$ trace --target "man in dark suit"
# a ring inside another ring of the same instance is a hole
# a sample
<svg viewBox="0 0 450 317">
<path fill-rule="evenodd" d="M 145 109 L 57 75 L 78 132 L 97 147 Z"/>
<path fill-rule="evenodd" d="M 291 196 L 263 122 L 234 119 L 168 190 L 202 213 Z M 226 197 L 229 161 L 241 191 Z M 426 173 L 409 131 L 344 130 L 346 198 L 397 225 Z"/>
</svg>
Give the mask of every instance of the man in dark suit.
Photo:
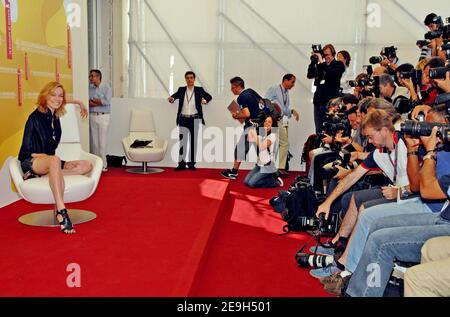
<svg viewBox="0 0 450 317">
<path fill-rule="evenodd" d="M 203 88 L 194 86 L 196 77 L 195 73 L 191 71 L 187 71 L 185 74 L 185 79 L 188 86 L 179 87 L 176 93 L 175 93 L 167 99 L 171 104 L 177 99 L 179 99 L 179 103 L 176 121 L 176 123 L 180 128 L 179 141 L 180 139 L 179 161 L 178 165 L 175 169 L 175 171 L 185 170 L 186 166 L 187 147 L 188 139 L 190 140 L 190 161 L 187 165 L 190 170 L 196 170 L 195 166 L 196 162 L 195 158 L 199 123 L 205 124 L 203 117 L 203 111 L 202 106 L 207 104 L 212 98 Z"/>
<path fill-rule="evenodd" d="M 311 63 L 308 68 L 307 78 L 311 79 L 315 79 L 314 84 L 316 87 L 313 100 L 314 108 L 314 117 L 316 133 L 321 133 L 326 114 L 326 107 L 329 100 L 339 96 L 340 84 L 341 77 L 345 70 L 345 66 L 342 62 L 335 60 L 336 51 L 332 44 L 328 44 L 323 47 L 322 53 L 312 53 Z"/>
</svg>

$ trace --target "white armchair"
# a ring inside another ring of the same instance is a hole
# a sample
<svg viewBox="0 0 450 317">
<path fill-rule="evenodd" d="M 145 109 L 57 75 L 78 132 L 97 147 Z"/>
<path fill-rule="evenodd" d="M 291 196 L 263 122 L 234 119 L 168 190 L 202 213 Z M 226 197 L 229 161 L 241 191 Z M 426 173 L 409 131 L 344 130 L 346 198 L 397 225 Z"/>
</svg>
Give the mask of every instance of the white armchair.
<svg viewBox="0 0 450 317">
<path fill-rule="evenodd" d="M 142 174 L 149 174 L 158 173 L 164 171 L 163 169 L 155 168 L 147 168 L 147 162 L 157 162 L 163 160 L 166 151 L 168 146 L 168 141 L 157 136 L 152 113 L 150 110 L 143 108 L 132 109 L 130 122 L 129 135 L 122 139 L 122 143 L 126 157 L 131 161 L 136 162 L 141 162 L 143 167 L 127 169 L 127 172 Z M 140 148 L 131 148 L 131 144 L 136 140 L 152 140 L 148 147 Z"/>
<path fill-rule="evenodd" d="M 65 161 L 78 160 L 87 160 L 91 161 L 93 168 L 88 175 L 68 175 L 64 176 L 65 185 L 64 198 L 64 202 L 68 203 L 82 201 L 90 197 L 95 191 L 99 182 L 103 164 L 101 158 L 85 151 L 81 148 L 79 131 L 76 111 L 76 106 L 68 103 L 66 106 L 67 113 L 60 118 L 61 122 L 62 134 L 60 143 L 56 151 L 56 155 Z M 49 184 L 48 175 L 23 181 L 23 172 L 20 165 L 20 161 L 16 157 L 9 162 L 9 168 L 11 176 L 19 195 L 25 200 L 35 204 L 54 204 L 55 202 Z M 37 226 L 59 226 L 54 215 L 54 210 L 47 210 L 24 215 L 19 218 L 20 223 Z M 73 224 L 77 224 L 89 221 L 95 218 L 96 214 L 90 211 L 69 209 L 69 214 Z"/>
</svg>

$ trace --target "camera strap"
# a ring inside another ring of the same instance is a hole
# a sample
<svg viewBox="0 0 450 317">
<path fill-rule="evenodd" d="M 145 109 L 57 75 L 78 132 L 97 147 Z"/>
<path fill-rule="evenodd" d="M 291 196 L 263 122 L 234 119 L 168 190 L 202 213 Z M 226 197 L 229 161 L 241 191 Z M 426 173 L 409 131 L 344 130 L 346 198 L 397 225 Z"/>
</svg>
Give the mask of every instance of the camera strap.
<svg viewBox="0 0 450 317">
<path fill-rule="evenodd" d="M 395 152 L 394 161 L 392 159 L 390 154 L 392 153 L 390 152 L 388 152 L 388 157 L 394 169 L 393 181 L 394 185 L 396 185 L 397 175 L 398 151 L 398 142 L 396 145 L 394 141 Z"/>
<path fill-rule="evenodd" d="M 283 85 L 280 85 L 280 89 L 282 94 L 283 104 L 286 107 L 289 96 L 288 97 L 288 92 L 286 91 L 285 90 L 282 86 Z"/>
</svg>

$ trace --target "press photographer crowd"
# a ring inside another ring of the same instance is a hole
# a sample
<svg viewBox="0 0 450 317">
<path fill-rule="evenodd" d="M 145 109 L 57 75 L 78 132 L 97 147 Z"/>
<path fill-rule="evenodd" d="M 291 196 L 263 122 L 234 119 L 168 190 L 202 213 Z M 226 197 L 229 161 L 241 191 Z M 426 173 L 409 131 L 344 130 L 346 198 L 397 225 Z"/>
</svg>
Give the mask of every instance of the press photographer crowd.
<svg viewBox="0 0 450 317">
<path fill-rule="evenodd" d="M 351 57 L 347 51 L 336 52 L 333 45 L 312 45 L 311 61 L 306 76 L 314 80 L 315 90 L 313 101 L 314 106 L 315 134 L 309 137 L 303 148 L 302 160 L 306 165 L 306 176 L 298 176 L 289 187 L 270 200 L 270 204 L 286 223 L 284 233 L 307 231 L 312 235 L 311 240 L 304 244 L 294 256 L 299 268 L 309 269 L 312 276 L 319 279 L 328 293 L 343 297 L 420 296 L 450 296 L 450 209 L 448 201 L 450 192 L 450 17 L 444 20 L 432 12 L 425 17 L 424 24 L 430 29 L 418 43 L 418 62 L 407 63 L 399 57 L 395 46 L 382 48 L 379 56 L 370 57 L 360 74 L 353 76 L 349 68 Z"/>
</svg>

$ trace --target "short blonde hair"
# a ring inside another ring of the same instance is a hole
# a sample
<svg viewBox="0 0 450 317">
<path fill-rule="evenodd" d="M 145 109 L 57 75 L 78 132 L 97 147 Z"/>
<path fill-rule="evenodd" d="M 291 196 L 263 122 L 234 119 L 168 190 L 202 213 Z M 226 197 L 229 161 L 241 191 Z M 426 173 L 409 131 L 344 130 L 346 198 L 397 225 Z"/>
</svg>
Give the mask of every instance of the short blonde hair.
<svg viewBox="0 0 450 317">
<path fill-rule="evenodd" d="M 48 83 L 42 88 L 42 89 L 39 94 L 37 101 L 37 108 L 40 112 L 45 113 L 48 111 L 47 102 L 48 96 L 54 91 L 58 88 L 61 88 L 63 91 L 63 100 L 61 105 L 55 112 L 55 116 L 59 118 L 66 113 L 65 107 L 66 103 L 66 93 L 64 87 L 59 82 L 53 81 Z"/>
<path fill-rule="evenodd" d="M 377 131 L 379 131 L 384 127 L 388 128 L 391 132 L 395 131 L 395 129 L 391 118 L 386 111 L 378 109 L 366 115 L 364 119 L 361 124 L 361 129 L 364 130 L 368 128 L 372 128 Z"/>
</svg>

